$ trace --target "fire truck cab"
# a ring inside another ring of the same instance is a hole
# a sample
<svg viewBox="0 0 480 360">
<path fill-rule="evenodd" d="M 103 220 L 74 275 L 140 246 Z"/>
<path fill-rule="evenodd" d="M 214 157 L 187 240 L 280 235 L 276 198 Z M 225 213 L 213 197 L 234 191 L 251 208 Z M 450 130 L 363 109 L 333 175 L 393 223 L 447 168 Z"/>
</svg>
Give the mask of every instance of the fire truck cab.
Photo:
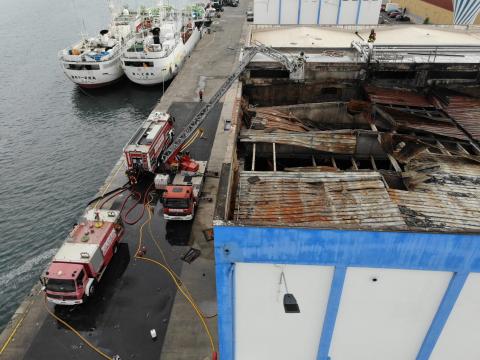
<svg viewBox="0 0 480 360">
<path fill-rule="evenodd" d="M 165 186 L 162 190 L 164 190 L 162 198 L 164 218 L 168 220 L 192 220 L 194 216 L 195 208 L 198 202 L 203 184 L 204 177 L 207 165 L 207 161 L 199 161 L 194 163 L 196 164 L 196 171 L 181 170 L 180 172 L 176 173 L 171 184 Z M 161 182 L 154 181 L 158 190 L 157 184 Z"/>
<path fill-rule="evenodd" d="M 174 135 L 174 131 L 173 127 L 174 119 L 170 114 L 162 112 L 153 112 L 143 124 L 133 137 L 128 142 L 124 149 L 127 165 L 127 172 L 129 176 L 136 175 L 140 172 L 147 172 L 154 173 L 159 165 L 159 158 L 161 154 L 172 142 Z"/>
<path fill-rule="evenodd" d="M 60 248 L 54 257 L 52 262 L 42 276 L 41 280 L 48 300 L 53 303 L 63 305 L 74 305 L 83 303 L 86 298 L 93 295 L 96 284 L 100 281 L 105 270 L 117 249 L 118 243 L 122 238 L 124 230 L 119 211 L 111 210 L 101 210 L 93 209 L 86 212 L 78 224 L 72 230 L 67 240 Z"/>
</svg>

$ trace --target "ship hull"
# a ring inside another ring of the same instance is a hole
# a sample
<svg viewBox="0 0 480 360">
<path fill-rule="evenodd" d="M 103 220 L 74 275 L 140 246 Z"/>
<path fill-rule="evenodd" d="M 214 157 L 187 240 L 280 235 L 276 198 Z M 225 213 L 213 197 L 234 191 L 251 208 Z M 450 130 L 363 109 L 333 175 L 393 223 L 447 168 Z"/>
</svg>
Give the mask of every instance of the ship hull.
<svg viewBox="0 0 480 360">
<path fill-rule="evenodd" d="M 83 88 L 96 88 L 110 85 L 121 79 L 124 74 L 121 64 L 120 57 L 106 62 L 101 62 L 93 64 L 92 63 L 74 62 L 62 61 L 63 69 L 65 76 L 74 83 Z M 94 66 L 99 68 L 97 69 L 89 69 Z"/>
<path fill-rule="evenodd" d="M 184 44 L 181 40 L 173 51 L 167 57 L 157 58 L 146 56 L 143 52 L 135 57 L 131 54 L 122 56 L 122 67 L 128 79 L 137 84 L 148 86 L 152 86 L 164 83 L 176 76 L 182 67 L 187 58 L 193 50 L 200 39 L 201 35 L 201 31 L 195 27 L 191 35 Z"/>
</svg>

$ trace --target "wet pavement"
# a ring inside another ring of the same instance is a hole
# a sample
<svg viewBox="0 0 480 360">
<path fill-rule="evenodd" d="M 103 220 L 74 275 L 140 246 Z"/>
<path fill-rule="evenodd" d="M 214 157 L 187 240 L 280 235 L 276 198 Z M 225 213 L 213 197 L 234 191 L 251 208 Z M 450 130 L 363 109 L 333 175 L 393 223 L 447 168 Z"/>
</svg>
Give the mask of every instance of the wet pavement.
<svg viewBox="0 0 480 360">
<path fill-rule="evenodd" d="M 176 291 L 175 286 L 166 272 L 159 267 L 134 258 L 138 243 L 140 226 L 147 218 L 146 214 L 136 225 L 126 225 L 125 234 L 118 252 L 108 267 L 94 297 L 84 304 L 74 307 L 54 306 L 55 313 L 71 325 L 96 346 L 111 356 L 119 355 L 121 359 L 159 359 Z M 47 316 L 41 325 L 25 356 L 26 359 L 98 359 L 99 355 L 86 346 L 78 337 L 50 316 Z M 186 252 L 191 229 L 191 222 L 166 222 L 161 215 L 161 204 L 156 204 L 151 224 L 153 232 L 165 254 L 170 265 L 178 274 L 182 266 L 181 256 Z M 222 106 L 217 104 L 203 125 L 204 133 L 189 149 L 192 156 L 199 160 L 208 160 L 213 142 Z M 169 111 L 176 119 L 175 128 L 178 133 L 199 107 L 198 103 L 177 103 L 171 105 Z M 144 229 L 143 243 L 146 247 L 146 256 L 161 261 L 160 254 L 149 235 L 147 225 Z M 127 194 L 123 194 L 116 199 L 111 208 L 118 208 Z M 134 219 L 140 215 L 142 206 L 138 206 L 128 217 Z M 157 339 L 153 341 L 150 335 L 150 329 L 156 329 Z M 126 208 L 134 204 L 135 200 L 131 198 L 127 203 Z M 116 176 L 124 177 L 121 172 Z M 149 185 L 144 183 L 143 189 Z"/>
</svg>

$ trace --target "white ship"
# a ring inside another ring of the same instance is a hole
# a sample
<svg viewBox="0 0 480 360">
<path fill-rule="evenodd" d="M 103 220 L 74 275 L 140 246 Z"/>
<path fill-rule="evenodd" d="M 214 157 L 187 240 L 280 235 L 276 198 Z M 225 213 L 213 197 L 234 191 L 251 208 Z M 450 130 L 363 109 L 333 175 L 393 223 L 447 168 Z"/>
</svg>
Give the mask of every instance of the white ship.
<svg viewBox="0 0 480 360">
<path fill-rule="evenodd" d="M 192 21 L 190 12 L 187 16 L 175 11 L 170 7 L 149 9 L 149 16 L 144 17 L 143 30 L 128 42 L 128 46 L 122 57 L 122 67 L 127 77 L 135 83 L 143 85 L 154 85 L 163 83 L 171 79 L 178 73 L 187 57 L 193 50 L 201 36 L 201 24 L 196 24 Z"/>
<path fill-rule="evenodd" d="M 120 15 L 114 17 L 112 24 L 108 30 L 102 30 L 98 36 L 93 38 L 86 38 L 66 49 L 60 51 L 59 56 L 62 66 L 64 72 L 69 79 L 80 86 L 86 88 L 95 88 L 104 86 L 112 83 L 120 79 L 124 75 L 121 65 L 120 57 L 130 39 L 134 37 L 135 32 L 141 28 L 142 19 L 136 12 L 132 12 L 125 8 Z"/>
<path fill-rule="evenodd" d="M 203 25 L 206 20 L 206 15 L 205 4 L 201 3 L 194 3 L 187 6 L 184 11 L 191 16 L 192 21 L 193 21 L 198 28 L 199 28 Z"/>
</svg>

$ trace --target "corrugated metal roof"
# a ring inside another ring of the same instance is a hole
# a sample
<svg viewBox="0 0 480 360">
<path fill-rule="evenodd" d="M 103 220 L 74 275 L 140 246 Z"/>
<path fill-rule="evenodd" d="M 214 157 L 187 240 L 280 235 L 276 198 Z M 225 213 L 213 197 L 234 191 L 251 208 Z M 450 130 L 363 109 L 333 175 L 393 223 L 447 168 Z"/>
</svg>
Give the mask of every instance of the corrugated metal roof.
<svg viewBox="0 0 480 360">
<path fill-rule="evenodd" d="M 465 198 L 451 195 L 447 192 L 439 190 L 432 190 L 424 192 L 420 191 L 406 191 L 391 189 L 387 190 L 391 198 L 398 206 L 406 223 L 410 229 L 418 231 L 440 231 L 444 232 L 463 231 L 480 231 L 480 223 L 478 220 L 480 216 L 480 208 L 478 208 L 478 199 L 473 200 L 469 198 Z"/>
<path fill-rule="evenodd" d="M 442 118 L 430 118 L 423 116 L 419 116 L 408 112 L 386 107 L 381 108 L 392 117 L 397 124 L 399 129 L 412 130 L 418 130 L 442 136 L 454 138 L 462 140 L 469 140 L 465 133 L 461 130 L 448 118 L 440 119 Z"/>
<path fill-rule="evenodd" d="M 269 130 L 286 131 L 297 132 L 304 132 L 312 129 L 306 125 L 300 120 L 294 116 L 290 113 L 284 112 L 277 110 L 269 108 L 259 108 L 251 110 L 256 112 L 256 118 L 253 119 L 252 128 L 262 129 Z"/>
<path fill-rule="evenodd" d="M 446 155 L 422 153 L 411 160 L 406 166 L 406 171 L 413 171 L 421 173 L 427 173 L 433 175 L 448 175 L 466 177 L 472 177 L 479 178 L 479 186 L 480 184 L 480 163 L 477 161 L 464 158 L 463 159 Z"/>
<path fill-rule="evenodd" d="M 454 158 L 443 155 L 421 154 L 407 165 L 410 177 L 412 172 L 423 178 L 413 190 L 407 191 L 389 189 L 388 192 L 391 198 L 398 206 L 409 228 L 416 230 L 441 231 L 480 231 L 480 164 L 463 159 Z"/>
<path fill-rule="evenodd" d="M 271 143 L 292 145 L 327 153 L 312 157 L 313 166 L 301 167 L 294 163 L 283 171 L 240 171 L 233 220 L 239 224 L 331 228 L 455 232 L 480 232 L 480 156 L 471 153 L 471 147 L 459 147 L 472 142 L 465 130 L 480 138 L 480 100 L 454 95 L 445 98 L 437 94 L 431 98 L 403 89 L 384 89 L 369 86 L 365 88 L 372 103 L 361 101 L 351 101 L 345 106 L 350 113 L 359 114 L 372 121 L 371 130 L 360 129 L 366 124 L 353 121 L 340 123 L 346 130 L 313 131 L 332 119 L 328 116 L 306 110 L 302 114 L 313 114 L 311 120 L 299 120 L 286 111 L 269 108 L 255 109 L 262 122 L 261 127 L 241 130 L 239 140 L 245 143 Z M 353 168 L 344 165 L 346 160 L 354 164 Z M 386 168 L 396 169 L 387 175 Z M 448 105 L 445 112 L 441 103 Z M 317 167 L 316 156 L 321 158 Z"/>
<path fill-rule="evenodd" d="M 376 104 L 399 105 L 415 107 L 430 108 L 434 107 L 433 103 L 426 97 L 422 95 L 409 90 L 401 89 L 397 89 L 381 88 L 373 86 L 366 86 L 365 89 L 371 102 Z"/>
<path fill-rule="evenodd" d="M 296 133 L 274 132 L 270 133 L 256 130 L 242 130 L 239 138 L 241 142 L 262 143 L 273 143 L 296 146 L 313 149 L 320 151 L 342 154 L 354 154 L 357 142 L 357 135 L 352 131 L 313 131 L 306 133 Z"/>
<path fill-rule="evenodd" d="M 480 141 L 480 100 L 468 97 L 460 96 L 448 96 L 448 104 L 446 107 L 446 113 L 450 116 L 466 131 L 477 141 Z"/>
<path fill-rule="evenodd" d="M 405 224 L 396 205 L 391 202 L 379 174 L 374 172 L 312 173 L 264 172 L 241 172 L 240 177 L 237 201 L 234 216 L 235 222 L 253 225 L 283 225 L 309 227 L 370 229 L 375 228 L 387 228 L 406 229 Z"/>
</svg>

